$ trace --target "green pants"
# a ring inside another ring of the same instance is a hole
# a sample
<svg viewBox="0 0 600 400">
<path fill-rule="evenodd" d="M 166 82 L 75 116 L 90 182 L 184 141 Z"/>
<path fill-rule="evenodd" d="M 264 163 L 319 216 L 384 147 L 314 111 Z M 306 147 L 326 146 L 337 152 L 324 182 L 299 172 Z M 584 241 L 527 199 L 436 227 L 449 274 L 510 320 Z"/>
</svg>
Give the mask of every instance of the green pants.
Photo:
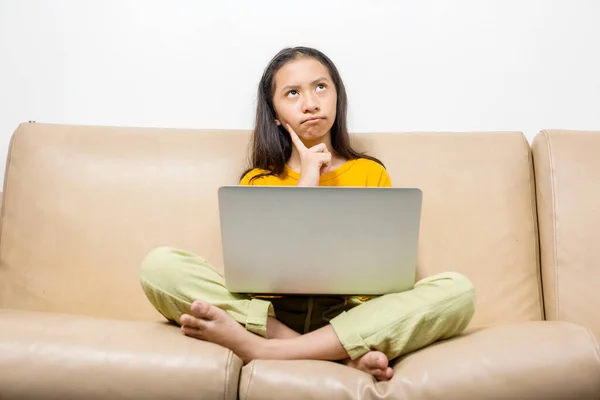
<svg viewBox="0 0 600 400">
<path fill-rule="evenodd" d="M 465 277 L 457 273 L 449 272 L 429 277 L 419 281 L 411 291 L 380 296 L 364 302 L 357 297 L 323 296 L 295 296 L 264 300 L 230 292 L 225 288 L 223 276 L 199 256 L 179 249 L 160 247 L 150 252 L 143 261 L 141 267 L 141 283 L 146 296 L 155 308 L 167 319 L 177 324 L 181 315 L 190 312 L 191 303 L 195 300 L 202 300 L 222 309 L 249 331 L 265 337 L 268 316 L 274 317 L 299 333 L 304 333 L 331 324 L 341 343 L 353 360 L 372 350 L 378 350 L 384 353 L 390 360 L 428 345 L 438 340 L 449 338 L 459 334 L 467 327 L 475 311 L 475 295 L 472 283 Z"/>
</svg>

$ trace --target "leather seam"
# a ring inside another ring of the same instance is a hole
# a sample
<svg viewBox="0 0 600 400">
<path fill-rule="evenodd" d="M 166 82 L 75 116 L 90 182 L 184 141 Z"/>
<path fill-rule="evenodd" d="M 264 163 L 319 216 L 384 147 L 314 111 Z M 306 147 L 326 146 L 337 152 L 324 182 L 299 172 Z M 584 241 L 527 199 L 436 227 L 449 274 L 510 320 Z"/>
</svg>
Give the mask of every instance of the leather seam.
<svg viewBox="0 0 600 400">
<path fill-rule="evenodd" d="M 256 363 L 256 361 L 254 361 L 251 366 L 250 369 L 247 387 L 246 391 L 246 395 L 243 400 L 247 400 L 249 396 L 251 383 L 253 378 L 254 372 L 254 367 Z"/>
<path fill-rule="evenodd" d="M 539 304 L 539 312 L 542 317 L 542 321 L 546 319 L 543 290 L 541 256 L 539 233 L 540 230 L 539 225 L 536 184 L 535 179 L 535 168 L 533 158 L 533 154 L 530 146 L 524 136 L 521 136 L 524 142 L 527 154 L 527 161 L 529 172 L 529 185 L 531 218 L 533 230 L 534 241 L 537 254 L 534 253 L 534 262 L 537 281 L 537 285 L 539 292 L 538 300 Z"/>
<path fill-rule="evenodd" d="M 225 370 L 224 391 L 224 400 L 228 400 L 228 389 L 229 387 L 228 382 L 229 378 L 230 366 L 232 359 L 232 352 L 233 351 L 229 350 L 228 358 L 225 365 Z"/>
<path fill-rule="evenodd" d="M 552 227 L 554 262 L 555 283 L 554 284 L 556 315 L 556 319 L 560 321 L 560 309 L 559 302 L 560 304 L 559 291 L 559 273 L 557 253 L 558 251 L 557 240 L 556 217 L 557 208 L 556 210 L 555 182 L 552 150 L 549 134 L 544 130 L 544 135 L 546 139 L 549 163 L 550 188 L 551 192 L 552 210 L 551 216 L 552 220 Z"/>
<path fill-rule="evenodd" d="M 590 338 L 593 347 L 595 351 L 596 357 L 597 355 L 597 360 L 600 366 L 600 345 L 595 336 L 589 328 L 586 328 L 587 333 Z"/>
</svg>

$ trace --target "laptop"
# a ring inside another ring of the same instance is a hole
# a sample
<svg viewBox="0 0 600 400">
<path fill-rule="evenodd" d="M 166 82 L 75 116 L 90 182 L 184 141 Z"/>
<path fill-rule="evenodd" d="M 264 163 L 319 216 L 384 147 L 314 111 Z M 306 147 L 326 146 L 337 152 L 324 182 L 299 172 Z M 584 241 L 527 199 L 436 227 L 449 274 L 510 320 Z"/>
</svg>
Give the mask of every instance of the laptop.
<svg viewBox="0 0 600 400">
<path fill-rule="evenodd" d="M 414 288 L 422 201 L 422 191 L 417 188 L 320 187 L 271 186 L 223 186 L 218 189 L 219 212 L 226 288 L 233 293 L 249 293 L 259 295 L 380 295 L 405 291 Z"/>
</svg>

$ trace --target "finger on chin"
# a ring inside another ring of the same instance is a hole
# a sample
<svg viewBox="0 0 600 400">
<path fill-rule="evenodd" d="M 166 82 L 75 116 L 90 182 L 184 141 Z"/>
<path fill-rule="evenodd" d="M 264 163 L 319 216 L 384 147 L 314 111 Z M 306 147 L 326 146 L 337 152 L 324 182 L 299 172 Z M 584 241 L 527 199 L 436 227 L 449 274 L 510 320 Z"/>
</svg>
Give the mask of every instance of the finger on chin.
<svg viewBox="0 0 600 400">
<path fill-rule="evenodd" d="M 291 139 L 292 143 L 299 151 L 303 151 L 307 150 L 306 146 L 303 143 L 299 137 L 289 124 L 286 124 L 287 129 Z"/>
</svg>

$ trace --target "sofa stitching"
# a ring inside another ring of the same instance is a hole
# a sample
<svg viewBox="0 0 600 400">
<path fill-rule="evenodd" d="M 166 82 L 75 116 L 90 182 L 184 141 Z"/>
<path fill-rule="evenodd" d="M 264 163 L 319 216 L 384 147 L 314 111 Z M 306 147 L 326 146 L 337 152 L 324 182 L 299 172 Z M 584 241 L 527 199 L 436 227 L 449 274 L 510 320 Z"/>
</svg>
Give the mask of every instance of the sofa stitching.
<svg viewBox="0 0 600 400">
<path fill-rule="evenodd" d="M 554 169 L 552 151 L 552 147 L 550 141 L 550 137 L 546 131 L 543 131 L 544 136 L 546 137 L 546 141 L 549 161 L 549 168 L 550 184 L 552 207 L 551 217 L 552 227 L 552 233 L 554 260 L 554 269 L 555 279 L 554 287 L 555 297 L 556 319 L 560 321 L 560 309 L 559 302 L 560 304 L 559 293 L 559 272 L 557 254 L 557 240 L 556 217 L 556 207 L 555 184 Z"/>
<path fill-rule="evenodd" d="M 254 367 L 256 363 L 256 361 L 255 361 L 251 363 L 250 369 L 246 391 L 246 395 L 243 400 L 247 400 L 249 396 L 251 384 L 254 373 Z"/>
<path fill-rule="evenodd" d="M 228 356 L 228 358 L 225 364 L 225 370 L 224 391 L 224 400 L 228 400 L 228 390 L 229 386 L 228 384 L 229 378 L 230 366 L 232 359 L 232 353 L 230 349 Z"/>
</svg>

